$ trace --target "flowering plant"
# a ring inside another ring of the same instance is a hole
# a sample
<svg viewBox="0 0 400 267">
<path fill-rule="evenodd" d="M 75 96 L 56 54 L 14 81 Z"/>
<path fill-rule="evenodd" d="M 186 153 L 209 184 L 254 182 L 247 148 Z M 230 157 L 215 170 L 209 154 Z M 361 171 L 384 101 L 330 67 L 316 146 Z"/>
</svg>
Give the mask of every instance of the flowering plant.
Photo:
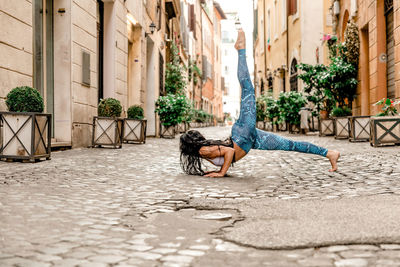
<svg viewBox="0 0 400 267">
<path fill-rule="evenodd" d="M 384 105 L 382 108 L 382 112 L 377 115 L 378 116 L 393 116 L 398 115 L 398 112 L 396 107 L 395 106 L 400 104 L 400 101 L 395 101 L 391 100 L 388 98 L 384 98 L 373 105 Z"/>
</svg>

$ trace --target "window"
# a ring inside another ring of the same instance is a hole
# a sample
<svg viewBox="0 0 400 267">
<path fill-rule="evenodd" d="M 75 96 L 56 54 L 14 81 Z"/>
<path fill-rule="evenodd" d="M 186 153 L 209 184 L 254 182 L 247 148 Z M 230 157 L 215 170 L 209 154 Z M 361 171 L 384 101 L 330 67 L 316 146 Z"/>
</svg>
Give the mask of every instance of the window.
<svg viewBox="0 0 400 267">
<path fill-rule="evenodd" d="M 271 38 L 271 16 L 270 12 L 271 13 L 269 9 L 268 12 L 268 21 L 267 36 L 268 40 L 267 38 L 268 45 L 267 43 L 268 46 Z"/>
<path fill-rule="evenodd" d="M 278 16 L 279 13 L 278 12 L 279 7 L 277 1 L 275 0 L 274 3 L 274 25 L 275 23 L 274 28 L 274 38 L 277 39 L 278 37 L 278 28 L 279 30 L 278 23 L 279 25 Z"/>
<path fill-rule="evenodd" d="M 281 15 L 282 21 L 282 33 L 286 31 L 287 24 L 286 26 L 286 24 L 287 20 L 286 22 L 287 14 L 287 1 L 282 1 L 282 17 Z"/>
<path fill-rule="evenodd" d="M 293 91 L 298 91 L 298 77 L 297 64 L 297 60 L 295 59 L 293 59 L 291 64 L 290 75 L 290 90 Z"/>
</svg>

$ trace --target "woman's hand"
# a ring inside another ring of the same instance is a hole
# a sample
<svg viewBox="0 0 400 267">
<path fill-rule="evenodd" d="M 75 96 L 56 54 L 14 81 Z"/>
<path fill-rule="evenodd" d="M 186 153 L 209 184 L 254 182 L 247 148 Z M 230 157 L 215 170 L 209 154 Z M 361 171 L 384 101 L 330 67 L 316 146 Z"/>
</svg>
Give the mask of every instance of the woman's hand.
<svg viewBox="0 0 400 267">
<path fill-rule="evenodd" d="M 220 178 L 225 176 L 225 175 L 219 172 L 213 172 L 209 173 L 203 176 L 214 178 Z"/>
</svg>

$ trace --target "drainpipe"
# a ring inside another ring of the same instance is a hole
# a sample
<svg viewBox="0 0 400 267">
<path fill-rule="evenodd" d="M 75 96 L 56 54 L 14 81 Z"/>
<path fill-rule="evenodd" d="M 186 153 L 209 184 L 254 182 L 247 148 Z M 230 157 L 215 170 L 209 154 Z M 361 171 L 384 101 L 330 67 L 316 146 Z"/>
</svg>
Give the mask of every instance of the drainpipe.
<svg viewBox="0 0 400 267">
<path fill-rule="evenodd" d="M 286 25 L 287 27 L 286 32 L 287 30 L 286 39 L 286 59 L 287 63 L 286 68 L 287 70 L 285 74 L 284 75 L 288 74 L 286 75 L 288 76 L 287 78 L 289 79 L 284 78 L 283 88 L 285 93 L 286 91 L 286 86 L 287 80 L 291 80 L 290 79 L 289 75 L 290 73 L 289 54 L 289 14 L 288 16 L 289 9 L 288 11 L 289 6 L 287 4 L 286 11 Z"/>
<path fill-rule="evenodd" d="M 202 71 L 203 69 L 203 63 L 204 65 L 203 58 L 203 25 L 202 21 L 203 13 L 203 8 L 201 5 L 200 13 L 201 31 L 201 53 L 202 67 Z M 202 73 L 202 76 L 200 80 L 200 108 L 202 111 L 203 107 L 202 93 L 203 85 L 203 79 L 204 73 Z"/>
</svg>

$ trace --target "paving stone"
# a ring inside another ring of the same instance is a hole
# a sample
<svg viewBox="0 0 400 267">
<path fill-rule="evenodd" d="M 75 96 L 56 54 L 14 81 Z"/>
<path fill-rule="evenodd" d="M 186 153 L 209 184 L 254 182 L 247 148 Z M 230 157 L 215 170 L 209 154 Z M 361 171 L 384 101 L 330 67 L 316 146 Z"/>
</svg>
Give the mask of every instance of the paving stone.
<svg viewBox="0 0 400 267">
<path fill-rule="evenodd" d="M 158 248 L 150 251 L 158 254 L 169 254 L 174 253 L 178 250 L 177 249 L 169 248 Z"/>
<path fill-rule="evenodd" d="M 88 258 L 88 260 L 102 263 L 106 263 L 113 264 L 118 263 L 118 262 L 126 259 L 126 257 L 113 255 L 98 255 L 96 256 L 92 256 Z"/>
<path fill-rule="evenodd" d="M 307 259 L 303 259 L 298 261 L 298 262 L 300 266 L 315 267 L 321 267 L 330 266 L 334 266 L 332 260 L 327 258 L 309 258 Z"/>
<path fill-rule="evenodd" d="M 154 253 L 146 252 L 134 252 L 129 254 L 130 257 L 135 257 L 140 258 L 146 260 L 157 260 L 161 258 L 162 256 L 162 255 Z"/>
<path fill-rule="evenodd" d="M 191 256 L 195 257 L 202 256 L 206 253 L 205 252 L 196 250 L 182 250 L 178 251 L 178 254 L 182 255 Z"/>
<path fill-rule="evenodd" d="M 193 258 L 194 257 L 179 255 L 167 255 L 169 256 L 162 257 L 161 260 L 162 261 L 168 262 L 183 263 L 188 263 L 192 262 Z"/>
<path fill-rule="evenodd" d="M 400 250 L 400 245 L 398 244 L 381 244 L 380 247 L 385 250 Z"/>
<path fill-rule="evenodd" d="M 337 261 L 335 261 L 335 266 L 338 267 L 361 267 L 368 266 L 368 261 L 364 259 L 358 259 L 354 258 L 356 259 L 345 259 Z"/>
</svg>

